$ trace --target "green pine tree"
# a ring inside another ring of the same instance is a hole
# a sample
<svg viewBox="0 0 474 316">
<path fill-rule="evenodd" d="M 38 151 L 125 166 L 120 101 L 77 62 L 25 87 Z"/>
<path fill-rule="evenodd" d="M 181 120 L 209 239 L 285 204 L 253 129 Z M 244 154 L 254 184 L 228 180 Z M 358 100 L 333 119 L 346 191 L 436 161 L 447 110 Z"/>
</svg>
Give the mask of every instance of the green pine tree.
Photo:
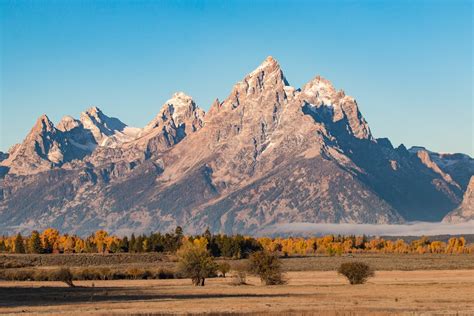
<svg viewBox="0 0 474 316">
<path fill-rule="evenodd" d="M 30 253 L 33 253 L 38 254 L 43 253 L 43 249 L 39 233 L 38 231 L 33 231 L 29 240 L 28 245 L 28 249 Z"/>
<path fill-rule="evenodd" d="M 21 234 L 22 233 L 18 233 L 14 241 L 14 252 L 17 253 L 25 253 L 25 250 L 23 238 Z"/>
</svg>

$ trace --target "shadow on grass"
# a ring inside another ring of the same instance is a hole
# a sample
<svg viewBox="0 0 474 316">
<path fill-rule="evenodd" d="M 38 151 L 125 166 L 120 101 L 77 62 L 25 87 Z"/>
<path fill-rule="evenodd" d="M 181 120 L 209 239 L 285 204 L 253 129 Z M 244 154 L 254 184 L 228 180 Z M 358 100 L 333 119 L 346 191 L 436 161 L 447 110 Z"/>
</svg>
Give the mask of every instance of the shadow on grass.
<svg viewBox="0 0 474 316">
<path fill-rule="evenodd" d="M 74 303 L 124 301 L 170 300 L 184 300 L 201 299 L 224 298 L 234 298 L 243 297 L 251 298 L 286 297 L 290 295 L 286 294 L 263 294 L 241 293 L 207 293 L 185 294 L 179 294 L 159 293 L 157 289 L 149 290 L 143 290 L 133 287 L 77 287 L 73 288 L 61 287 L 12 287 L 8 288 L 0 288 L 0 307 L 8 307 L 58 305 Z"/>
</svg>

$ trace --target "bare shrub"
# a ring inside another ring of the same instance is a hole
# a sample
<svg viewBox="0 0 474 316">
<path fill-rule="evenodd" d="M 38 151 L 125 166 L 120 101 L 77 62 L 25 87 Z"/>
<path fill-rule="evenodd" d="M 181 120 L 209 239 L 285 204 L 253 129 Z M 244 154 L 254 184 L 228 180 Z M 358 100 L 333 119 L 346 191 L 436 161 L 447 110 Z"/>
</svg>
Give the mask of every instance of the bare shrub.
<svg viewBox="0 0 474 316">
<path fill-rule="evenodd" d="M 145 277 L 145 271 L 137 268 L 130 268 L 126 270 L 126 272 L 127 278 L 134 279 L 144 279 Z"/>
<path fill-rule="evenodd" d="M 225 278 L 227 273 L 230 271 L 231 267 L 229 263 L 224 261 L 224 262 L 219 263 L 217 269 L 221 274 L 223 278 L 224 277 Z"/>
<path fill-rule="evenodd" d="M 246 277 L 247 275 L 245 271 L 241 270 L 239 270 L 233 275 L 231 285 L 239 286 L 240 285 L 246 285 Z"/>
<path fill-rule="evenodd" d="M 279 258 L 277 254 L 266 251 L 259 251 L 254 253 L 250 256 L 249 265 L 249 271 L 259 276 L 262 282 L 266 285 L 278 285 L 285 284 L 286 280 L 284 279 L 281 267 L 281 263 Z"/>
<path fill-rule="evenodd" d="M 61 269 L 57 270 L 51 272 L 51 276 L 52 280 L 56 281 L 60 281 L 65 283 L 70 287 L 75 287 L 75 285 L 73 283 L 73 275 L 70 270 L 71 269 L 65 268 L 59 268 Z"/>
<path fill-rule="evenodd" d="M 361 262 L 348 262 L 346 263 L 342 263 L 338 269 L 338 273 L 344 275 L 349 281 L 351 285 L 358 284 L 364 284 L 368 278 L 374 276 L 374 270 L 370 266 L 365 263 Z"/>
</svg>

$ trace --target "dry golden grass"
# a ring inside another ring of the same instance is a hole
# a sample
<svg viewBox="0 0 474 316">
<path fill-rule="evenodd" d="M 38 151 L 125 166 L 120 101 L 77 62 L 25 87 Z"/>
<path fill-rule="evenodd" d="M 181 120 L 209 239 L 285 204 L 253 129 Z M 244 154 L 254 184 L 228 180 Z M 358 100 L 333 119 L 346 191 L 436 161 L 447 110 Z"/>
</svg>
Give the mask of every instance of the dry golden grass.
<svg viewBox="0 0 474 316">
<path fill-rule="evenodd" d="M 349 285 L 345 278 L 332 271 L 287 272 L 289 284 L 280 286 L 262 286 L 256 277 L 247 277 L 247 285 L 236 286 L 231 284 L 231 278 L 223 278 L 209 279 L 205 287 L 192 287 L 189 280 L 128 280 L 106 281 L 76 281 L 77 288 L 67 288 L 64 284 L 57 282 L 0 282 L 0 314 L 16 313 L 29 314 L 41 313 L 78 315 L 97 314 L 134 314 L 151 315 L 205 313 L 239 315 L 250 313 L 257 315 L 386 315 L 394 314 L 421 315 L 474 315 L 474 270 L 426 270 L 422 271 L 380 271 L 364 285 Z"/>
</svg>

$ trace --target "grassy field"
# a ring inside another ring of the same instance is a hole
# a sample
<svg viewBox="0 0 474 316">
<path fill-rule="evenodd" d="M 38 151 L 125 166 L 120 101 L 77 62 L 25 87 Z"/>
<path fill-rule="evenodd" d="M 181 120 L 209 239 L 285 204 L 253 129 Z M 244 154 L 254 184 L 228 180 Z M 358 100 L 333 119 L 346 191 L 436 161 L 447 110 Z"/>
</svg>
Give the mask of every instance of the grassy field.
<svg viewBox="0 0 474 316">
<path fill-rule="evenodd" d="M 287 272 L 288 284 L 280 286 L 262 286 L 257 278 L 251 276 L 247 281 L 248 285 L 236 286 L 231 285 L 231 277 L 210 279 L 205 287 L 193 287 L 188 280 L 157 280 L 77 281 L 78 288 L 66 288 L 63 284 L 55 282 L 0 282 L 0 314 L 59 314 L 63 315 L 116 314 L 158 315 L 177 314 L 203 314 L 207 313 L 237 315 L 388 315 L 396 314 L 415 315 L 474 315 L 474 302 L 472 298 L 474 286 L 474 274 L 472 270 L 426 270 L 422 271 L 379 271 L 367 284 L 351 286 L 346 280 L 332 271 Z"/>
<path fill-rule="evenodd" d="M 367 254 L 358 254 L 351 256 L 329 256 L 281 258 L 288 284 L 277 286 L 262 286 L 257 278 L 248 275 L 247 285 L 234 286 L 232 277 L 207 279 L 205 287 L 193 287 L 189 279 L 137 280 L 111 280 L 75 281 L 77 288 L 69 288 L 62 282 L 20 281 L 0 281 L 0 314 L 72 314 L 85 315 L 89 314 L 164 315 L 172 314 L 257 315 L 390 315 L 394 314 L 413 315 L 474 315 L 474 255 L 443 255 L 425 254 L 421 255 Z M 60 255 L 0 255 L 0 271 L 45 270 L 66 266 L 75 272 L 84 269 L 113 269 L 124 270 L 133 268 L 150 269 L 166 268 L 172 271 L 176 266 L 175 257 L 156 253 L 144 254 L 125 254 L 103 255 L 94 254 Z M 363 261 L 375 268 L 377 274 L 367 284 L 352 286 L 334 271 L 341 263 L 354 260 Z M 237 268 L 246 265 L 246 260 L 230 260 L 232 267 Z"/>
</svg>

